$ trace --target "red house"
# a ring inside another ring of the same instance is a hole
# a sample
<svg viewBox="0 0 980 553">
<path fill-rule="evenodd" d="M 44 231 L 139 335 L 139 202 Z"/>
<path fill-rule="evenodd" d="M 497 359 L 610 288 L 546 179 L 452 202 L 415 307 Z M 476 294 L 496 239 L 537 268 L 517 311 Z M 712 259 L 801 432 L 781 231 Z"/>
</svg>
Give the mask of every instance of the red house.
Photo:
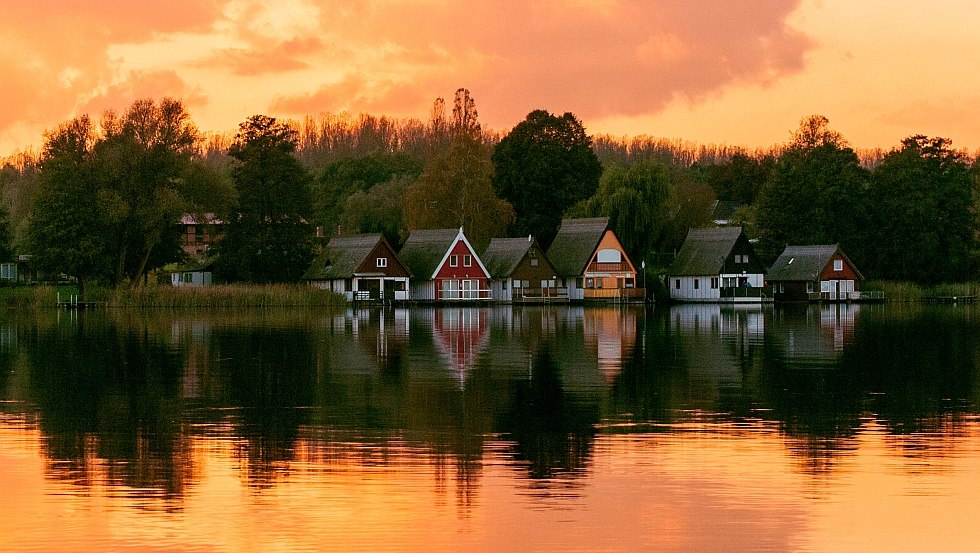
<svg viewBox="0 0 980 553">
<path fill-rule="evenodd" d="M 411 296 L 413 300 L 444 302 L 473 301 L 490 301 L 491 297 L 489 273 L 461 229 L 437 229 L 413 231 L 398 255 L 413 276 L 411 284 Z"/>
</svg>

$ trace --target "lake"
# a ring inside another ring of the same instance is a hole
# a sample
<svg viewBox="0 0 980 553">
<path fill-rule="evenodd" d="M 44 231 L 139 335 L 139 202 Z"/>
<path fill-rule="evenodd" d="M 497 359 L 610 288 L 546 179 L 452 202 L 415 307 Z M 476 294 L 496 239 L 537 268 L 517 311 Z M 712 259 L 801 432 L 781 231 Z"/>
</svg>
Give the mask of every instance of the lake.
<svg viewBox="0 0 980 553">
<path fill-rule="evenodd" d="M 95 311 L 0 315 L 0 551 L 283 552 L 307 551 L 752 552 L 976 551 L 980 538 L 977 501 L 980 491 L 980 307 L 904 305 L 773 306 L 659 305 L 653 308 L 534 307 L 373 309 L 220 312 L 216 313 Z"/>
</svg>

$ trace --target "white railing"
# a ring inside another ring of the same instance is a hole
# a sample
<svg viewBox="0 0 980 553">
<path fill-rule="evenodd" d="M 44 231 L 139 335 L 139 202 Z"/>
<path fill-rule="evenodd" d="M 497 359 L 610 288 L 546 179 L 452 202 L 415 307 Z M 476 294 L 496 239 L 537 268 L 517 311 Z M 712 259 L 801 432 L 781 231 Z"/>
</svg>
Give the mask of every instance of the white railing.
<svg viewBox="0 0 980 553">
<path fill-rule="evenodd" d="M 444 289 L 440 291 L 439 298 L 441 300 L 452 301 L 463 301 L 484 300 L 488 300 L 492 299 L 492 291 L 489 289 L 453 290 L 448 290 Z"/>
</svg>

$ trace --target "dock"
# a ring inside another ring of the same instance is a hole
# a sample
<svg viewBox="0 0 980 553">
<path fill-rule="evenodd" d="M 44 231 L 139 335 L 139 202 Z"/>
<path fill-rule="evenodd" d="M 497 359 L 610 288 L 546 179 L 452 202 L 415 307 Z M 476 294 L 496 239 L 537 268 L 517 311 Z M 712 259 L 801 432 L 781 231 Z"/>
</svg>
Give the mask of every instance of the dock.
<svg viewBox="0 0 980 553">
<path fill-rule="evenodd" d="M 975 295 L 964 295 L 960 296 L 928 296 L 923 298 L 924 303 L 952 304 L 963 303 L 973 303 L 977 300 Z"/>
</svg>

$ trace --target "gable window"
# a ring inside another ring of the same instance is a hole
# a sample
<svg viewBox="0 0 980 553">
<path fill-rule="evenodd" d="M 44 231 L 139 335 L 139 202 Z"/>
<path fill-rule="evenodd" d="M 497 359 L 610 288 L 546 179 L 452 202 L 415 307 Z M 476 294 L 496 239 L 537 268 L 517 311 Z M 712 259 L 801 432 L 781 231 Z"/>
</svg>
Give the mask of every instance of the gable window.
<svg viewBox="0 0 980 553">
<path fill-rule="evenodd" d="M 534 267 L 538 266 L 538 262 L 539 262 L 537 258 L 531 258 L 530 260 L 530 264 L 533 268 Z"/>
<path fill-rule="evenodd" d="M 606 248 L 598 251 L 596 257 L 596 262 L 601 263 L 618 263 L 622 262 L 622 256 L 619 250 Z"/>
<path fill-rule="evenodd" d="M 472 264 L 472 256 L 470 255 L 464 255 L 463 258 L 463 263 L 464 267 L 470 267 Z"/>
<path fill-rule="evenodd" d="M 843 269 L 843 261 L 840 259 L 835 259 L 834 262 L 834 271 L 842 271 Z"/>
<path fill-rule="evenodd" d="M 458 256 L 456 255 L 451 255 L 449 259 L 449 263 L 450 267 L 458 267 Z"/>
<path fill-rule="evenodd" d="M 381 268 L 385 268 L 388 266 L 387 259 L 388 258 L 380 257 L 376 259 L 376 267 Z"/>
</svg>

